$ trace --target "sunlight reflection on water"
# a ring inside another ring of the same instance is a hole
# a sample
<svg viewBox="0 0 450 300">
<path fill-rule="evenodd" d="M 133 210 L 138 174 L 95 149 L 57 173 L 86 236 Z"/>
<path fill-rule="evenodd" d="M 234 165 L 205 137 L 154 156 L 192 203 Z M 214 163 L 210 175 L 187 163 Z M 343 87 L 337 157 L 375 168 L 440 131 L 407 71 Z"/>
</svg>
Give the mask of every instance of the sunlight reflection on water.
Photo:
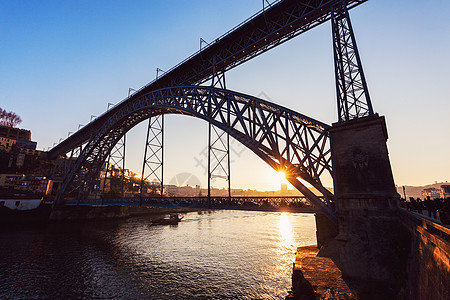
<svg viewBox="0 0 450 300">
<path fill-rule="evenodd" d="M 287 249 L 292 249 L 294 242 L 294 235 L 293 230 L 290 224 L 288 216 L 288 213 L 284 212 L 280 214 L 280 219 L 278 223 L 280 232 L 280 248 L 284 251 Z"/>
<path fill-rule="evenodd" d="M 0 232 L 0 254 L 3 258 L 0 262 L 2 271 L 0 275 L 0 298 L 60 298 L 64 296 L 75 298 L 178 299 L 206 298 L 211 299 L 283 299 L 290 287 L 292 264 L 297 246 L 316 244 L 314 216 L 309 214 L 233 211 L 217 211 L 210 213 L 187 213 L 179 226 L 152 226 L 148 217 L 134 218 L 121 221 L 78 224 L 52 225 L 38 229 L 18 229 L 13 232 Z M 30 264 L 31 253 L 35 257 Z"/>
</svg>

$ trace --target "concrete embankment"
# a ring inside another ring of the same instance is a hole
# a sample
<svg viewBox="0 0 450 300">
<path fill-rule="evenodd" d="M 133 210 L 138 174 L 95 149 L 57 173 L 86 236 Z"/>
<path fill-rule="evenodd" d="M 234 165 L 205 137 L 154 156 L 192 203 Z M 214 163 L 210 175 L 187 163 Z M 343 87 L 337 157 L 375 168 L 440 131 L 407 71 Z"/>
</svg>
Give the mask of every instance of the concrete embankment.
<svg viewBox="0 0 450 300">
<path fill-rule="evenodd" d="M 292 282 L 292 290 L 285 300 L 302 299 L 356 299 L 348 286 L 342 277 L 342 273 L 330 258 L 317 256 L 319 250 L 316 244 L 315 246 L 298 247 L 295 261 L 293 265 Z"/>
<path fill-rule="evenodd" d="M 313 247 L 305 247 L 299 248 L 293 270 L 291 295 L 286 299 L 346 299 L 354 297 L 358 299 L 449 299 L 450 289 L 450 228 L 418 214 L 401 209 L 400 208 L 396 213 L 397 221 L 389 230 L 384 230 L 385 243 L 374 244 L 369 248 L 376 254 L 368 255 L 368 250 L 356 252 L 352 259 L 359 260 L 369 260 L 371 268 L 376 268 L 378 260 L 373 256 L 382 256 L 393 266 L 390 270 L 389 276 L 395 278 L 390 282 L 390 286 L 384 286 L 375 280 L 370 280 L 348 276 L 342 266 L 342 260 L 349 259 L 342 251 L 342 244 L 347 242 L 338 236 L 333 238 L 338 232 L 333 224 L 320 215 L 316 215 L 317 239 L 320 247 L 320 251 Z M 340 289 L 339 283 L 343 277 L 352 294 Z M 331 291 L 338 292 L 338 296 L 332 296 Z M 385 252 L 394 253 L 394 255 L 387 257 Z M 377 223 L 368 223 L 373 227 L 377 227 Z M 363 227 L 363 222 L 359 225 Z M 343 276 L 338 273 L 342 272 Z"/>
<path fill-rule="evenodd" d="M 159 215 L 173 213 L 184 213 L 193 211 L 197 211 L 200 209 L 184 208 L 149 207 L 139 207 L 117 206 L 86 206 L 66 206 L 52 211 L 49 218 L 49 222 L 64 222 L 69 221 L 92 220 L 101 220 L 123 218 L 142 215 Z"/>
</svg>

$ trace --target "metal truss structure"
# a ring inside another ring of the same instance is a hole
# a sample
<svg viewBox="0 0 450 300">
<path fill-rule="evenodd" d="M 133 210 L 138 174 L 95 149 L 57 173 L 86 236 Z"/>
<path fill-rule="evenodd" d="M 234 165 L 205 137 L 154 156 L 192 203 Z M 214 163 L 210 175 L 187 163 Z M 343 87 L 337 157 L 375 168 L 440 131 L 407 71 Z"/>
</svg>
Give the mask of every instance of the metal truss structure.
<svg viewBox="0 0 450 300">
<path fill-rule="evenodd" d="M 126 139 L 126 135 L 123 136 L 114 146 L 109 154 L 106 164 L 102 190 L 102 199 L 104 199 L 104 194 L 108 179 L 109 174 L 109 178 L 114 177 L 121 177 L 121 187 L 120 185 L 121 196 L 124 197 L 125 172 L 125 159 Z M 109 188 L 113 188 L 110 179 Z"/>
<path fill-rule="evenodd" d="M 144 197 L 143 193 L 144 183 L 151 181 L 151 185 L 158 181 L 161 198 L 163 195 L 163 189 L 164 183 L 163 178 L 164 172 L 163 174 L 164 148 L 164 115 L 157 115 L 149 118 L 148 123 L 143 163 L 140 187 L 140 198 Z"/>
<path fill-rule="evenodd" d="M 209 136 L 208 143 L 209 141 L 208 152 L 208 197 L 211 197 L 211 180 L 218 178 L 226 180 L 228 184 L 228 195 L 231 196 L 230 173 L 230 167 L 229 134 L 224 131 L 219 129 L 210 123 L 209 124 Z"/>
<path fill-rule="evenodd" d="M 59 184 L 66 176 L 81 153 L 84 145 L 78 145 L 72 149 L 64 155 L 59 155 L 55 160 L 55 165 L 51 177 L 54 182 L 54 189 L 59 192 Z M 73 186 L 71 186 L 71 190 L 75 190 Z"/>
<path fill-rule="evenodd" d="M 71 159 L 56 204 L 62 204 L 65 196 L 72 187 L 77 187 L 82 196 L 89 193 L 103 163 L 113 148 L 128 130 L 144 120 L 166 114 L 185 114 L 204 119 L 210 123 L 208 179 L 209 183 L 213 171 L 221 169 L 221 163 L 228 159 L 228 169 L 226 173 L 229 182 L 229 135 L 245 145 L 276 170 L 283 170 L 287 175 L 287 179 L 309 200 L 323 211 L 331 220 L 336 221 L 334 195 L 322 185 L 323 175 L 334 179 L 333 173 L 328 125 L 272 103 L 225 89 L 225 72 L 331 19 L 339 121 L 343 122 L 373 114 L 372 106 L 349 16 L 348 10 L 368 0 L 285 0 L 276 3 L 258 13 L 214 41 L 128 97 L 49 151 L 50 159 L 66 155 L 75 148 L 82 147 L 81 153 L 75 158 Z M 218 168 L 211 167 L 211 155 L 215 150 Z M 211 79 L 211 87 L 197 86 Z M 302 182 L 307 182 L 314 188 L 313 192 Z M 217 133 L 214 142 L 211 138 L 212 133 Z M 144 167 L 147 159 L 145 154 Z M 216 145 L 223 146 L 216 149 Z"/>
<path fill-rule="evenodd" d="M 109 198 L 99 203 L 98 199 L 91 199 L 82 204 L 91 205 L 109 205 L 146 206 L 177 207 L 204 208 L 211 207 L 217 209 L 240 209 L 245 208 L 251 210 L 255 210 L 292 209 L 290 210 L 300 209 L 304 212 L 306 210 L 317 211 L 317 209 L 306 204 L 307 200 L 302 196 L 235 196 L 231 197 L 225 196 L 199 197 L 192 197 L 186 196 L 184 197 L 170 197 L 168 201 L 160 197 L 136 197 L 114 198 Z M 69 200 L 66 205 L 79 205 L 75 200 Z"/>
<path fill-rule="evenodd" d="M 334 55 L 337 101 L 339 122 L 346 121 L 374 114 L 358 50 L 350 19 L 345 1 L 341 2 L 331 7 L 332 17 L 333 49 Z"/>
<path fill-rule="evenodd" d="M 65 176 L 68 172 L 71 167 L 71 166 L 76 160 L 76 159 L 80 154 L 82 150 L 82 146 L 81 145 L 79 146 L 74 148 L 70 151 L 70 155 L 58 156 L 55 161 L 55 166 L 52 173 L 52 177 L 53 179 L 58 178 L 64 178 Z"/>
<path fill-rule="evenodd" d="M 226 180 L 228 184 L 228 196 L 231 197 L 231 180 L 229 134 L 217 128 L 211 123 L 209 123 L 208 128 L 208 199 L 211 199 L 211 181 L 218 178 Z M 213 71 L 213 75 L 211 79 L 211 87 L 226 89 L 225 72 L 217 72 L 215 62 L 216 64 L 216 57 L 214 57 Z M 209 105 L 209 109 L 213 106 Z"/>
<path fill-rule="evenodd" d="M 287 179 L 310 201 L 324 212 L 330 219 L 335 220 L 333 194 L 324 187 L 322 177 L 332 177 L 332 168 L 330 142 L 328 130 L 328 125 L 283 107 L 258 98 L 227 90 L 210 87 L 183 86 L 162 89 L 150 92 L 135 99 L 114 114 L 95 132 L 66 176 L 57 199 L 57 204 L 63 204 L 65 195 L 73 182 L 80 182 L 83 191 L 90 191 L 101 167 L 114 146 L 128 130 L 144 120 L 163 114 L 186 114 L 203 119 L 228 134 L 247 147 L 277 171 L 282 170 L 287 174 Z M 314 192 L 304 184 L 307 183 L 314 188 Z"/>
</svg>

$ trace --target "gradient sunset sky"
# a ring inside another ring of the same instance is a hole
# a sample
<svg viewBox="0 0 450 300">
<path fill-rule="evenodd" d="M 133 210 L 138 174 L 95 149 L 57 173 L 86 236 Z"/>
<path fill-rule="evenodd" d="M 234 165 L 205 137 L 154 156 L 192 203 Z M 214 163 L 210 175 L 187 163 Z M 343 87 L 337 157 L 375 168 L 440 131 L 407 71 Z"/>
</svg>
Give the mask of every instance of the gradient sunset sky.
<svg viewBox="0 0 450 300">
<path fill-rule="evenodd" d="M 109 103 L 118 103 L 127 96 L 129 88 L 137 89 L 156 78 L 156 67 L 166 71 L 198 50 L 200 37 L 210 42 L 263 8 L 261 1 L 14 1 L 0 0 L 0 107 L 17 113 L 24 121 L 19 127 L 31 130 L 39 149 L 46 149 L 90 121 L 91 115 L 97 116 L 105 111 Z M 422 185 L 450 179 L 450 17 L 450 0 L 425 1 L 413 0 L 370 0 L 350 12 L 365 73 L 375 111 L 386 117 L 389 135 L 388 146 L 395 180 L 398 185 Z M 266 99 L 330 124 L 337 120 L 332 49 L 331 24 L 328 22 L 226 73 L 227 88 Z M 166 121 L 164 182 L 173 183 L 178 173 L 192 173 L 205 188 L 207 179 L 204 169 L 206 165 L 207 123 L 201 120 L 183 116 L 167 116 Z M 279 189 L 279 183 L 273 179 L 274 171 L 248 150 L 234 142 L 232 146 L 232 188 Z M 127 167 L 136 172 L 141 172 L 146 125 L 140 124 L 128 134 Z M 216 182 L 215 187 L 227 186 L 224 182 Z"/>
</svg>

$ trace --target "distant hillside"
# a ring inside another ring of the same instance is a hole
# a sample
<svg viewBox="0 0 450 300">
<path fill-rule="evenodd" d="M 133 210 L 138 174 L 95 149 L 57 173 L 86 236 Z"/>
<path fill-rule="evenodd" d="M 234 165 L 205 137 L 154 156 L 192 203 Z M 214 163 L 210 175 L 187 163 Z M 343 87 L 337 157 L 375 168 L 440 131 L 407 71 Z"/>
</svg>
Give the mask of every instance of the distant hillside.
<svg viewBox="0 0 450 300">
<path fill-rule="evenodd" d="M 450 183 L 446 181 L 447 182 L 436 183 L 423 186 L 409 186 L 405 185 L 406 198 L 407 197 L 421 198 L 421 191 L 427 188 L 433 188 L 440 189 L 441 184 L 442 185 L 449 185 Z M 397 186 L 397 191 L 401 196 L 402 197 L 404 196 L 403 191 L 403 186 Z"/>
</svg>

